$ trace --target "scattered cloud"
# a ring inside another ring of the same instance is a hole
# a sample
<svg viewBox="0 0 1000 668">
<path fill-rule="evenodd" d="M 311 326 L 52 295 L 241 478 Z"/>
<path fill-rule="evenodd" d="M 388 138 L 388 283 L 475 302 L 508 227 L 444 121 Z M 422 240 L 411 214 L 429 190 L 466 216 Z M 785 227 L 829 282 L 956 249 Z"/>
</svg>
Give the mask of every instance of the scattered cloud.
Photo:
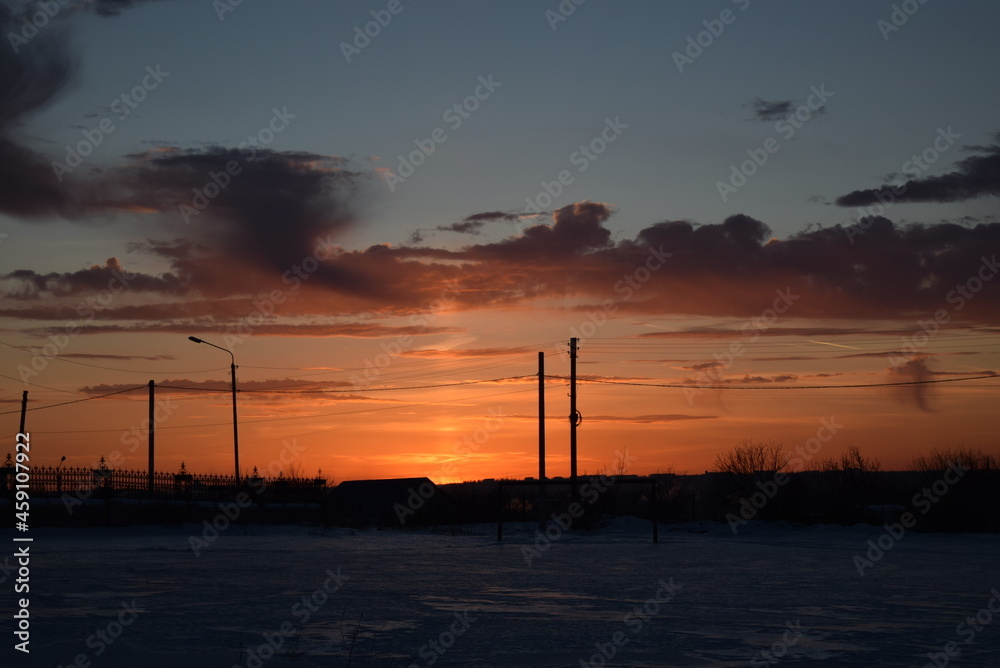
<svg viewBox="0 0 1000 668">
<path fill-rule="evenodd" d="M 894 367 L 889 367 L 886 371 L 889 382 L 923 382 L 931 379 L 933 374 L 927 365 L 927 358 L 916 358 Z M 913 406 L 923 412 L 933 412 L 930 404 L 933 388 L 930 384 L 916 384 L 895 388 L 891 388 L 899 399 L 905 404 Z"/>
<path fill-rule="evenodd" d="M 646 424 L 668 423 L 692 420 L 705 420 L 718 419 L 716 415 L 668 414 L 650 414 L 648 415 L 627 416 L 613 415 L 588 415 L 584 418 L 588 424 L 595 423 L 623 423 Z M 537 415 L 508 415 L 504 419 L 536 422 L 538 419 Z M 565 416 L 546 415 L 546 420 L 554 420 L 565 419 Z"/>
<path fill-rule="evenodd" d="M 997 196 L 1000 192 L 1000 132 L 994 137 L 998 143 L 985 146 L 971 146 L 965 148 L 979 152 L 955 163 L 955 169 L 947 174 L 909 180 L 899 185 L 853 191 L 836 199 L 836 204 L 845 207 L 860 207 L 877 204 L 882 200 L 900 202 L 957 202 L 985 196 Z"/>
<path fill-rule="evenodd" d="M 171 361 L 177 358 L 173 355 L 160 355 L 152 356 L 130 355 L 105 354 L 83 353 L 64 353 L 57 356 L 60 358 L 76 359 L 99 360 L 131 361 L 132 360 L 155 361 Z"/>
<path fill-rule="evenodd" d="M 750 107 L 754 120 L 767 122 L 772 121 L 777 121 L 787 117 L 793 110 L 795 106 L 795 102 L 791 100 L 776 100 L 770 101 L 759 98 L 756 98 L 745 106 Z"/>
<path fill-rule="evenodd" d="M 149 304 L 116 303 L 102 317 L 134 318 L 141 330 L 143 318 L 247 317 L 261 294 L 276 289 L 289 300 L 280 307 L 284 318 L 330 314 L 366 314 L 380 319 L 419 313 L 447 293 L 449 310 L 524 308 L 557 300 L 574 311 L 599 308 L 603 300 L 614 299 L 619 315 L 692 315 L 731 319 L 733 325 L 644 332 L 638 338 L 745 338 L 751 334 L 769 337 L 908 336 L 911 329 L 774 325 L 759 329 L 752 324 L 786 294 L 788 316 L 799 320 L 906 320 L 947 307 L 948 293 L 974 276 L 986 250 L 1000 246 L 1000 224 L 898 226 L 887 220 L 874 226 L 853 246 L 840 226 L 814 229 L 776 240 L 764 223 L 743 215 L 731 216 L 721 223 L 696 225 L 681 221 L 654 223 L 632 238 L 613 242 L 607 226 L 612 207 L 599 202 L 578 202 L 555 211 L 550 222 L 530 225 L 521 234 L 453 249 L 382 244 L 354 251 L 331 245 L 321 260 L 315 260 L 309 240 L 329 214 L 316 214 L 300 200 L 289 233 L 265 232 L 256 241 L 227 245 L 221 235 L 256 236 L 254 225 L 267 226 L 267 219 L 220 208 L 219 230 L 191 240 L 150 240 L 134 245 L 131 251 L 169 262 L 170 270 L 159 275 L 137 273 L 130 293 L 161 295 Z M 112 257 L 105 265 L 71 272 L 40 275 L 27 269 L 3 274 L 0 289 L 7 299 L 4 317 L 65 317 L 73 304 L 37 300 L 42 296 L 69 297 L 107 281 L 122 264 Z M 980 295 L 966 300 L 954 326 L 1000 324 L 1000 282 L 983 282 Z M 325 188 L 313 174 L 290 177 L 290 188 L 304 200 L 324 201 Z M 659 268 L 627 299 L 621 299 L 623 280 L 656 256 Z M 273 156 L 276 162 L 294 170 L 306 157 Z M 302 274 L 303 257 L 313 258 L 312 272 Z"/>
</svg>

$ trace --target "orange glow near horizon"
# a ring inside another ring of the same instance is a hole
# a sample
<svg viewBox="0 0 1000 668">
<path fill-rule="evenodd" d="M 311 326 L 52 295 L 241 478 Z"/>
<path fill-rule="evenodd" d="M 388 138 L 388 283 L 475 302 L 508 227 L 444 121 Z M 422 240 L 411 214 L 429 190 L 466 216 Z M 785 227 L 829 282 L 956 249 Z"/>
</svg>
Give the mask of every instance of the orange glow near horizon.
<svg viewBox="0 0 1000 668">
<path fill-rule="evenodd" d="M 675 338 L 665 341 L 620 337 L 581 343 L 579 378 L 603 378 L 611 383 L 580 382 L 578 404 L 584 418 L 579 430 L 579 472 L 612 471 L 620 451 L 634 457 L 629 473 L 700 473 L 711 468 L 717 454 L 746 439 L 778 441 L 792 454 L 826 424 L 839 425 L 810 465 L 857 446 L 887 469 L 906 469 L 914 455 L 937 448 L 967 447 L 997 454 L 998 421 L 992 408 L 999 380 L 989 379 L 925 386 L 893 387 L 788 390 L 770 386 L 869 384 L 889 381 L 884 356 L 842 356 L 892 349 L 893 338 L 868 336 L 837 339 L 835 347 L 793 336 L 763 339 L 728 366 L 720 381 L 755 390 L 688 390 L 652 386 L 699 378 L 692 368 L 706 369 L 727 350 L 728 339 Z M 428 476 L 439 483 L 488 478 L 537 476 L 537 350 L 546 351 L 547 476 L 568 476 L 568 382 L 568 365 L 559 342 L 504 353 L 498 340 L 477 341 L 460 349 L 483 349 L 484 355 L 397 356 L 368 383 L 355 387 L 345 380 L 379 354 L 381 339 L 299 339 L 294 347 L 260 335 L 236 350 L 241 388 L 261 387 L 265 382 L 292 389 L 306 382 L 331 382 L 336 394 L 242 391 L 239 397 L 241 469 L 313 477 L 319 469 L 331 480 Z M 147 389 L 143 387 L 127 394 L 28 413 L 27 430 L 31 433 L 35 466 L 55 465 L 64 454 L 67 466 L 93 467 L 103 455 L 114 468 L 146 470 Z M 156 469 L 175 472 L 183 461 L 190 473 L 232 473 L 231 400 L 226 392 L 157 391 Z M 83 398 L 72 393 L 83 387 L 144 386 L 150 377 L 160 385 L 206 382 L 224 391 L 229 360 L 222 352 L 181 347 L 170 337 L 156 335 L 175 358 L 154 373 L 113 371 L 53 361 L 36 382 L 64 393 L 30 387 L 30 408 Z M 948 355 L 959 336 L 929 365 L 938 378 L 983 375 L 982 370 L 998 366 L 996 350 L 976 339 L 963 351 L 976 355 L 974 365 Z M 19 394 L 9 385 L 5 388 L 3 420 L 12 444 L 17 427 Z M 450 384 L 526 375 L 522 380 L 455 385 Z M 117 336 L 107 335 L 100 342 L 113 351 Z"/>
</svg>

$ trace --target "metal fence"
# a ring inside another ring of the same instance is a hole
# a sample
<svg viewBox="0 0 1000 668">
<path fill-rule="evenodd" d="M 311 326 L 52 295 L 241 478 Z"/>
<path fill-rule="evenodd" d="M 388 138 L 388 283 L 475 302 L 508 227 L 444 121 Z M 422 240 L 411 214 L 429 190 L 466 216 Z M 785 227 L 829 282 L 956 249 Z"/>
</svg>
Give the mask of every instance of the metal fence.
<svg viewBox="0 0 1000 668">
<path fill-rule="evenodd" d="M 237 489 L 245 489 L 254 499 L 278 502 L 300 503 L 319 502 L 328 490 L 326 478 L 252 477 L 243 478 L 237 486 L 234 476 L 199 474 L 154 472 L 151 479 L 148 471 L 78 468 L 36 467 L 27 471 L 28 489 L 31 497 L 61 496 L 65 494 L 88 498 L 120 498 L 198 501 L 212 501 L 231 498 Z M 6 496 L 13 496 L 19 484 L 24 484 L 25 476 L 23 471 L 19 473 L 14 466 L 0 466 L 0 492 Z"/>
</svg>

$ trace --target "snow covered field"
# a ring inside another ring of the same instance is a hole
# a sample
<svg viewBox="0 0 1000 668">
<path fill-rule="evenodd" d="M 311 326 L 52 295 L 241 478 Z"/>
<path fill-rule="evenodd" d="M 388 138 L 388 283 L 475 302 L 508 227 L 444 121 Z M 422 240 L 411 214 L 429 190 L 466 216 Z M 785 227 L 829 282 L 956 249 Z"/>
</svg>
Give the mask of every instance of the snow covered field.
<svg viewBox="0 0 1000 668">
<path fill-rule="evenodd" d="M 528 554 L 535 526 L 506 526 L 505 541 L 497 544 L 493 527 L 478 527 L 478 535 L 452 536 L 427 532 L 326 530 L 303 527 L 233 526 L 195 555 L 187 538 L 202 527 L 33 530 L 30 593 L 31 657 L 11 651 L 12 576 L 4 584 L 5 666 L 211 667 L 416 666 L 748 666 L 802 665 L 923 666 L 936 654 L 936 665 L 1000 666 L 1000 536 L 907 533 L 895 541 L 883 537 L 884 555 L 859 572 L 854 557 L 868 552 L 867 541 L 886 534 L 880 527 L 746 526 L 734 537 L 725 524 L 662 525 L 659 545 L 652 544 L 649 524 L 626 519 L 597 532 L 560 534 L 549 548 Z"/>
</svg>

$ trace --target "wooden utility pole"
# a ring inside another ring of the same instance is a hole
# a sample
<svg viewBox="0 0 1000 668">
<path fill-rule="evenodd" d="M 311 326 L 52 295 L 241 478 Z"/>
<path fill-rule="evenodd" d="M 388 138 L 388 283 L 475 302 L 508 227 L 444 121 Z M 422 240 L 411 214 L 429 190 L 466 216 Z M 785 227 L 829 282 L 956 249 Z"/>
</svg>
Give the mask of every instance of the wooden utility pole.
<svg viewBox="0 0 1000 668">
<path fill-rule="evenodd" d="M 569 342 L 570 366 L 570 413 L 569 417 L 570 427 L 570 449 L 571 469 L 570 473 L 573 499 L 578 496 L 577 480 L 577 427 L 580 422 L 580 415 L 577 409 L 576 369 L 577 353 L 577 337 L 572 337 Z"/>
<path fill-rule="evenodd" d="M 22 393 L 21 407 L 19 429 L 19 433 L 25 433 L 26 419 L 26 415 L 28 396 L 28 391 L 24 390 Z"/>
<path fill-rule="evenodd" d="M 538 376 L 539 380 L 538 399 L 538 413 L 539 417 L 538 421 L 539 429 L 538 439 L 539 449 L 539 480 L 544 481 L 546 477 L 545 458 L 545 398 L 544 393 L 545 389 L 544 366 L 544 352 L 538 352 Z"/>
<path fill-rule="evenodd" d="M 539 444 L 539 529 L 544 531 L 547 511 L 546 469 L 545 462 L 545 399 L 544 352 L 538 352 L 538 374 L 539 380 L 538 397 L 539 433 L 538 438 Z"/>
</svg>

